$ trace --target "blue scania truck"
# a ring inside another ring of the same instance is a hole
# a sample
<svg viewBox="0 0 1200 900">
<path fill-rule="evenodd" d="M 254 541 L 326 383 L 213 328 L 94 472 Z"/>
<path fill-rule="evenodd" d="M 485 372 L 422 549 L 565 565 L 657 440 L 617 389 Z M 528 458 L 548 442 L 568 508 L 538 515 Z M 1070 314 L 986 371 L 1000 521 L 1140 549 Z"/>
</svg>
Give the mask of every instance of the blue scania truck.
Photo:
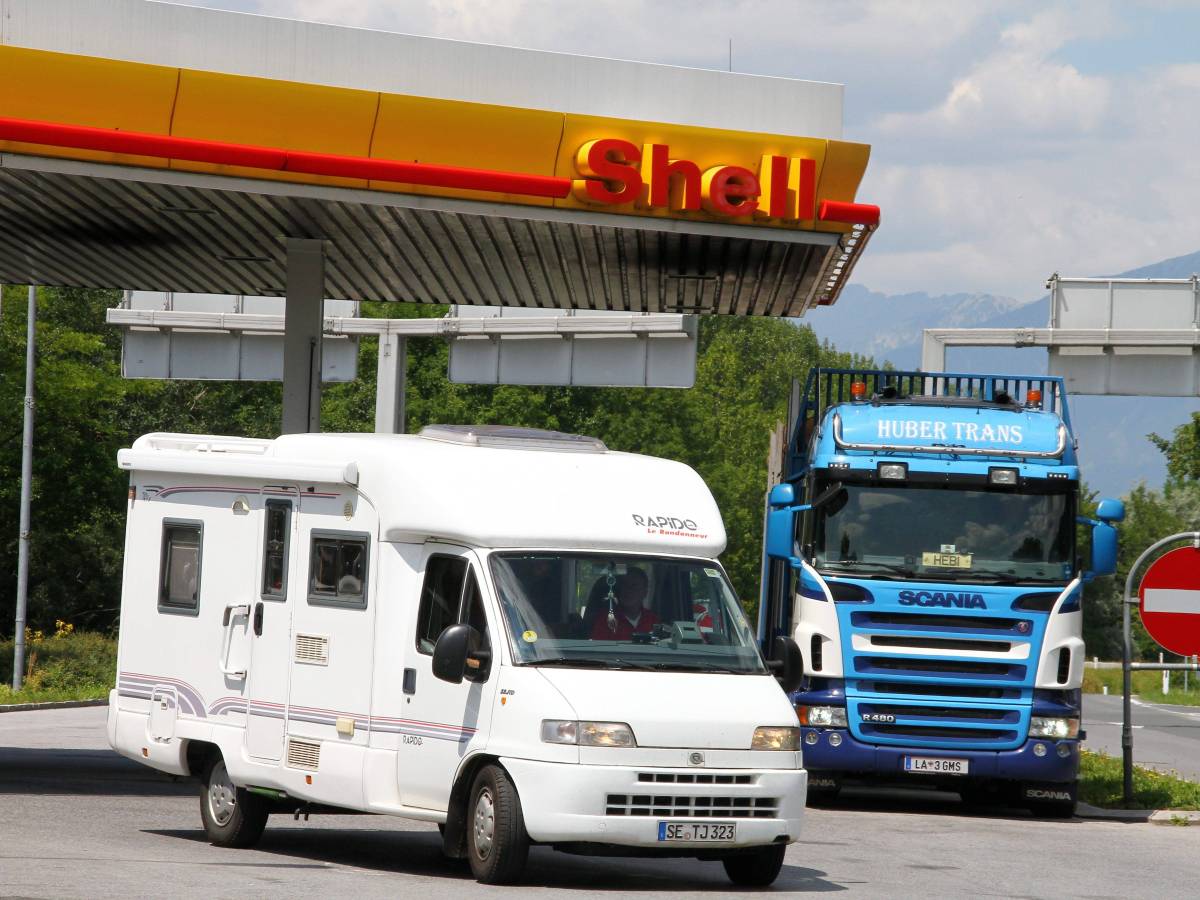
<svg viewBox="0 0 1200 900">
<path fill-rule="evenodd" d="M 959 792 L 968 802 L 1024 805 L 1038 815 L 1069 816 L 1074 810 L 1079 763 L 1081 682 L 1083 669 L 1082 594 L 1086 581 L 1115 571 L 1117 523 L 1125 514 L 1120 501 L 1102 501 L 1094 521 L 1079 517 L 1080 476 L 1063 381 L 1055 377 L 815 369 L 802 392 L 795 387 L 780 480 L 767 501 L 759 634 L 765 650 L 780 636 L 793 636 L 804 654 L 805 682 L 793 697 L 799 719 L 811 798 L 831 798 L 846 783 L 892 781 L 929 784 Z M 1089 538 L 1076 546 L 1080 522 Z"/>
</svg>

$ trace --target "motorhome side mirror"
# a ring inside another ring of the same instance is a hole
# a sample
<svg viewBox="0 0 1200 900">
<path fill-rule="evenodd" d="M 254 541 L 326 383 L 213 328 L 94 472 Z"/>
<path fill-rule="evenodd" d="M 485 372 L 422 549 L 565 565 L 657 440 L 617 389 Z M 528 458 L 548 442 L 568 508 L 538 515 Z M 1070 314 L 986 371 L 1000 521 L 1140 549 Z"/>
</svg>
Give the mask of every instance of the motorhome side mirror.
<svg viewBox="0 0 1200 900">
<path fill-rule="evenodd" d="M 803 678 L 803 658 L 799 647 L 791 637 L 785 636 L 779 636 L 774 640 L 772 659 L 768 661 L 768 665 L 784 692 L 789 694 L 800 688 Z"/>
<path fill-rule="evenodd" d="M 432 662 L 432 673 L 438 679 L 456 684 L 462 683 L 466 670 L 468 656 L 471 650 L 473 629 L 469 624 L 461 623 L 449 626 L 442 631 L 434 647 Z"/>
<path fill-rule="evenodd" d="M 1118 548 L 1118 534 L 1116 528 L 1104 522 L 1094 524 L 1092 528 L 1091 551 L 1091 575 L 1096 576 L 1113 575 L 1116 571 Z"/>
<path fill-rule="evenodd" d="M 1107 523 L 1116 523 L 1123 522 L 1125 518 L 1125 506 L 1123 501 L 1114 499 L 1105 499 L 1099 502 L 1096 513 L 1096 518 Z"/>
</svg>

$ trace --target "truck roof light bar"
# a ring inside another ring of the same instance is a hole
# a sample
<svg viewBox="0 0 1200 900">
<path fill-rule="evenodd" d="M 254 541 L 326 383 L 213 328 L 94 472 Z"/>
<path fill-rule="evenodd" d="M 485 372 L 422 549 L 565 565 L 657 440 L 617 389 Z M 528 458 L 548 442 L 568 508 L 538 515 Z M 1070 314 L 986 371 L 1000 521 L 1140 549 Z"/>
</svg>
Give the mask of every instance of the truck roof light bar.
<svg viewBox="0 0 1200 900">
<path fill-rule="evenodd" d="M 1055 449 L 1045 451 L 982 447 L 965 447 L 953 445 L 889 445 L 874 443 L 847 442 L 843 437 L 840 414 L 833 417 L 833 437 L 836 445 L 841 449 L 872 452 L 878 452 L 988 456 L 1031 458 L 1059 458 L 1064 453 L 1067 443 L 1067 434 L 1064 426 L 1060 424 L 1057 430 L 1057 443 Z"/>
</svg>

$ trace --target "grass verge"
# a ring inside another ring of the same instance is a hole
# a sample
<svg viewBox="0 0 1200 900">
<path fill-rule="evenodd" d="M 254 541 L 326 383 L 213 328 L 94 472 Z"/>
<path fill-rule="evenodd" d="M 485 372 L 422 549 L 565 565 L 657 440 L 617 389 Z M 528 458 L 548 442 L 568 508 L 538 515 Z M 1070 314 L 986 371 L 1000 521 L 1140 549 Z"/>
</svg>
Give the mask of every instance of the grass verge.
<svg viewBox="0 0 1200 900">
<path fill-rule="evenodd" d="M 1194 672 L 1188 674 L 1188 690 L 1183 690 L 1183 672 L 1170 672 L 1170 693 L 1162 694 L 1162 673 L 1155 671 L 1134 671 L 1132 685 L 1134 694 L 1147 701 L 1170 704 L 1200 706 L 1200 673 Z M 1095 669 L 1085 667 L 1082 688 L 1085 693 L 1102 693 L 1102 687 L 1107 686 L 1110 694 L 1120 696 L 1123 690 L 1121 669 Z"/>
<path fill-rule="evenodd" d="M 0 705 L 98 699 L 105 698 L 115 682 L 117 641 L 113 638 L 96 632 L 76 632 L 68 623 L 60 623 L 54 635 L 46 636 L 38 631 L 26 630 L 26 660 L 23 689 L 18 691 L 11 690 L 13 655 L 12 639 L 0 641 Z"/>
<path fill-rule="evenodd" d="M 1121 758 L 1084 750 L 1081 759 L 1078 799 L 1093 806 L 1109 809 L 1168 809 L 1191 810 L 1200 809 L 1200 784 L 1187 781 L 1175 775 L 1162 773 L 1136 766 L 1134 768 L 1134 802 L 1127 807 L 1123 802 L 1123 772 Z"/>
</svg>

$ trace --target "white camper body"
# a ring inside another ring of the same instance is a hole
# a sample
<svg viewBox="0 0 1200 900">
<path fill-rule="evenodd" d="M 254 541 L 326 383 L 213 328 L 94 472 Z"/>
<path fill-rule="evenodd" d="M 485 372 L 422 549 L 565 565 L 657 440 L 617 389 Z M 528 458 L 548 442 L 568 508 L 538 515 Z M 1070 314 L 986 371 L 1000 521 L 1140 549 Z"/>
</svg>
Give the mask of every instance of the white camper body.
<svg viewBox="0 0 1200 900">
<path fill-rule="evenodd" d="M 418 435 L 294 435 L 268 440 L 165 434 L 146 435 L 118 457 L 130 477 L 117 685 L 111 697 L 108 738 L 118 752 L 165 772 L 210 778 L 206 827 L 236 809 L 282 811 L 321 805 L 445 823 L 447 852 L 485 855 L 509 811 L 483 808 L 502 799 L 488 778 L 507 778 L 519 797 L 518 823 L 530 841 L 577 849 L 599 845 L 726 858 L 729 873 L 770 860 L 799 835 L 806 788 L 793 709 L 765 667 L 716 558 L 726 543 L 719 511 L 700 476 L 682 463 L 610 451 L 593 439 L 521 430 L 433 426 Z M 434 674 L 452 632 L 470 637 L 456 682 Z M 645 582 L 643 608 L 629 616 L 616 603 L 628 580 Z M 505 880 L 498 874 L 471 860 L 481 879 Z"/>
</svg>

